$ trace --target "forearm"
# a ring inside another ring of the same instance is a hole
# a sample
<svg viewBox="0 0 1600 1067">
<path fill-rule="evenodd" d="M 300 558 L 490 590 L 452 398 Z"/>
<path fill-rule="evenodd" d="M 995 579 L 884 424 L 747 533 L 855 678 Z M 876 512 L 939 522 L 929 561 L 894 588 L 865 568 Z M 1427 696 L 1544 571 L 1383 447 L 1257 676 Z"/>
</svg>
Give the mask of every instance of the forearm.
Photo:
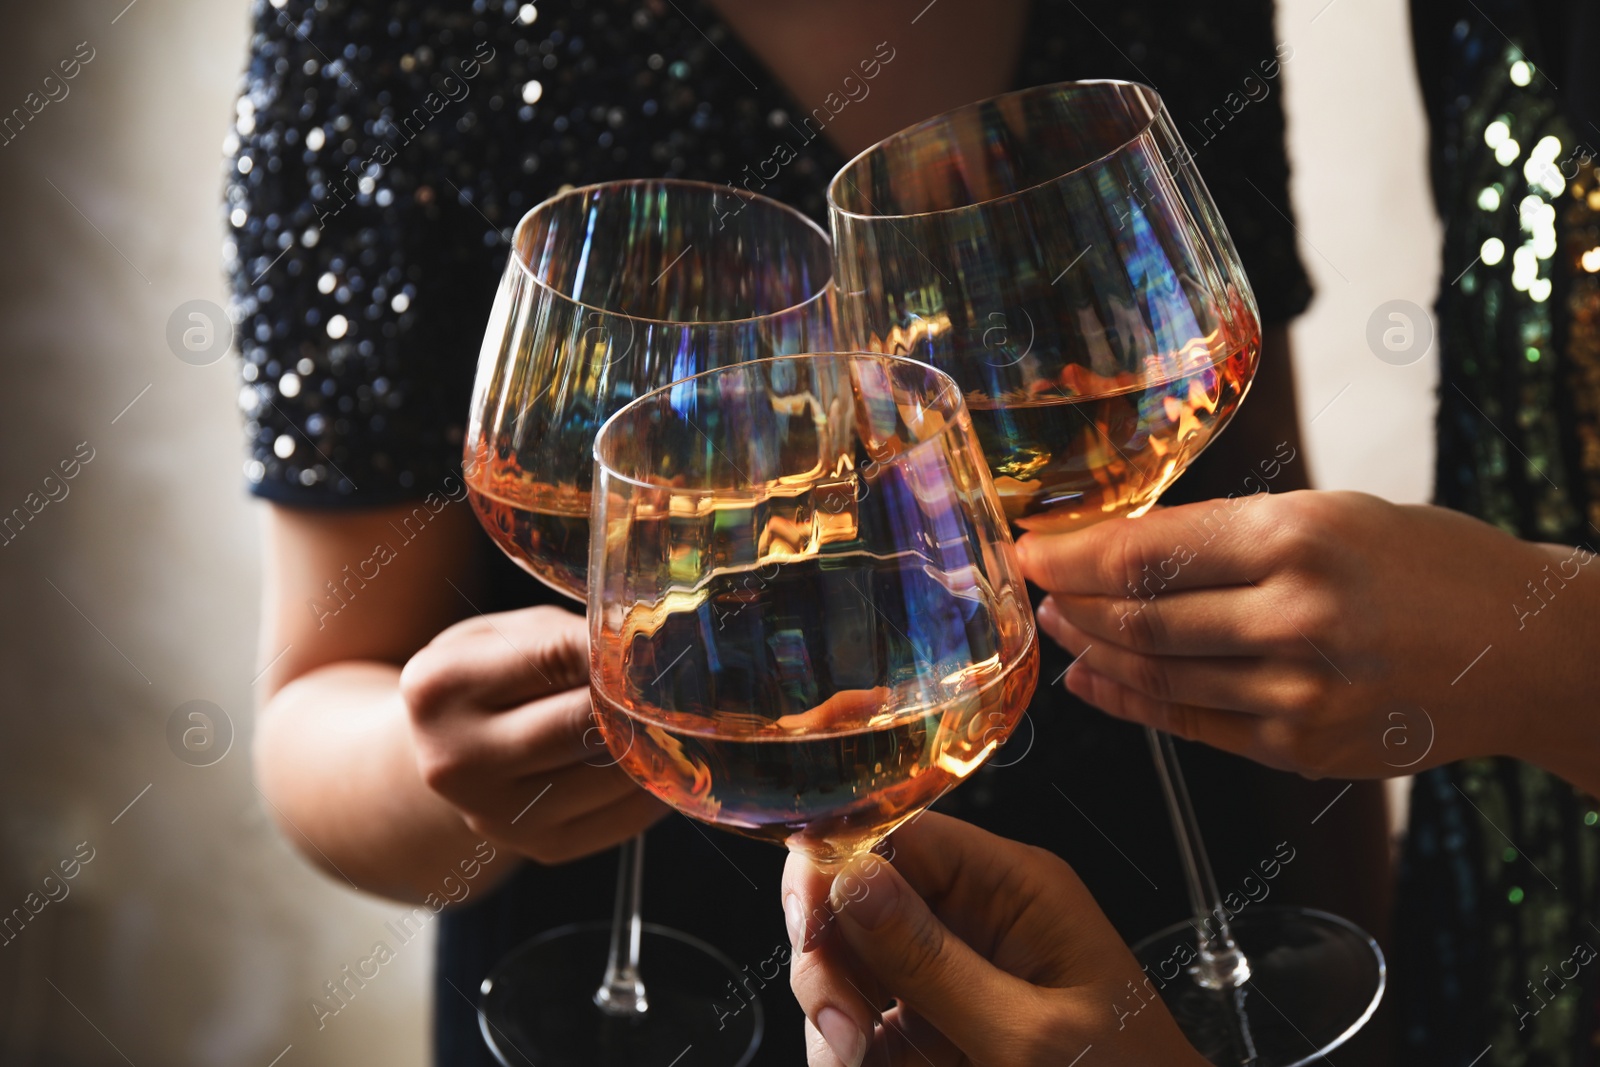
<svg viewBox="0 0 1600 1067">
<path fill-rule="evenodd" d="M 458 886 L 466 884 L 474 894 L 488 888 L 510 873 L 518 861 L 508 849 L 495 848 L 492 862 L 475 866 L 488 852 L 480 847 L 484 837 L 472 832 L 459 814 L 423 782 L 418 770 L 398 686 L 399 667 L 371 662 L 344 662 L 309 671 L 278 691 L 259 713 L 254 750 L 257 785 L 286 839 L 323 872 L 365 891 L 400 900 L 424 902 L 430 893 L 441 899 L 461 899 Z"/>
</svg>

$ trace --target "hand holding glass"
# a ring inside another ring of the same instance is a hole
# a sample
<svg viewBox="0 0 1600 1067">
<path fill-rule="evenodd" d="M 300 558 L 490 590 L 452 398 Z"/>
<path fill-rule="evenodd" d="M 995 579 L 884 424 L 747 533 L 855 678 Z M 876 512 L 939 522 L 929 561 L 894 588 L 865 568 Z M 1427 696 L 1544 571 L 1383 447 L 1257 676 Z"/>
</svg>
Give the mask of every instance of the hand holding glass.
<svg viewBox="0 0 1600 1067">
<path fill-rule="evenodd" d="M 472 505 L 486 530 L 513 560 L 549 586 L 582 602 L 589 549 L 590 454 L 600 422 L 634 397 L 696 371 L 826 343 L 832 321 L 828 240 L 816 225 L 782 204 L 726 187 L 680 180 L 609 183 L 569 190 L 535 207 L 519 224 L 481 352 L 463 461 Z M 760 1004 L 724 1025 L 713 1008 L 739 971 L 712 947 L 677 932 L 641 922 L 643 833 L 622 848 L 613 924 L 577 924 L 548 931 L 505 958 L 484 985 L 480 1017 L 485 1040 L 502 1063 L 540 1067 L 634 1067 L 671 1049 L 694 1045 L 698 1063 L 726 1067 L 747 1063 L 761 1040 Z M 666 977 L 647 994 L 643 973 L 651 970 Z M 597 751 L 594 765 L 610 765 Z"/>
<path fill-rule="evenodd" d="M 964 393 L 1009 519 L 1032 536 L 1066 533 L 1103 520 L 1144 515 L 1221 430 L 1241 403 L 1257 368 L 1260 318 L 1232 241 L 1157 93 L 1145 86 L 1109 81 L 1040 86 L 973 104 L 900 132 L 851 161 L 830 185 L 841 344 L 920 357 L 952 375 Z M 1372 939 L 1343 920 L 1302 909 L 1254 908 L 1232 921 L 1222 905 L 1170 737 L 1148 733 L 1184 860 L 1194 919 L 1155 936 L 1137 949 L 1190 1040 L 1215 1063 L 1284 1067 L 1311 1062 L 1349 1038 L 1374 1011 L 1384 985 L 1383 957 Z"/>
</svg>

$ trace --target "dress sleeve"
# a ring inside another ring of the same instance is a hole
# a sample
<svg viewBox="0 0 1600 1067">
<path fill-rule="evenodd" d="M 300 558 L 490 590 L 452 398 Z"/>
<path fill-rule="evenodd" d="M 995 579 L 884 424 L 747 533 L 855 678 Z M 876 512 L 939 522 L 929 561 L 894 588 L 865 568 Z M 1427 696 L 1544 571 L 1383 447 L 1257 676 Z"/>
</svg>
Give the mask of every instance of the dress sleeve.
<svg viewBox="0 0 1600 1067">
<path fill-rule="evenodd" d="M 320 5 L 258 1 L 235 125 L 229 136 L 225 210 L 230 237 L 224 249 L 242 381 L 239 396 L 247 437 L 246 477 L 253 494 L 297 507 L 372 506 L 421 497 L 445 485 L 458 464 L 479 337 L 464 324 L 486 322 L 504 249 L 499 231 L 430 179 L 427 162 L 439 143 L 438 128 L 463 120 L 430 106 L 467 83 L 461 65 L 474 62 L 469 44 L 460 56 L 418 56 L 401 43 L 410 37 L 357 4 L 337 19 L 315 17 Z"/>
</svg>

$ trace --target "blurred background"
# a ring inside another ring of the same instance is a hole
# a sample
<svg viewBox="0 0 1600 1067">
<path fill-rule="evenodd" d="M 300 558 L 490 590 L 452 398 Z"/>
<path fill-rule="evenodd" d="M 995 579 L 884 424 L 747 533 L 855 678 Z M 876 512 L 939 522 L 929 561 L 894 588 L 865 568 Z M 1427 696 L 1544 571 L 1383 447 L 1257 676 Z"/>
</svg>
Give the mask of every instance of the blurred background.
<svg viewBox="0 0 1600 1067">
<path fill-rule="evenodd" d="M 370 1063 L 407 1067 L 424 1063 L 430 945 L 418 938 L 320 1029 L 311 1003 L 344 967 L 367 955 L 401 907 L 361 896 L 312 873 L 273 832 L 250 778 L 251 680 L 279 650 L 256 648 L 257 508 L 244 495 L 237 373 L 231 353 L 204 367 L 179 361 L 168 341 L 168 320 L 188 301 L 226 302 L 220 269 L 222 153 L 246 42 L 245 0 L 55 0 L 48 4 L 8 4 L 0 53 L 0 116 L 21 105 L 63 58 L 94 56 L 0 153 L 0 354 L 5 370 L 0 396 L 0 516 L 47 501 L 27 523 L 0 536 L 0 918 L 24 907 L 31 921 L 0 934 L 0 1064 L 278 1067 Z M 1425 139 L 1402 0 L 1281 0 L 1278 35 L 1294 51 L 1284 66 L 1298 229 L 1319 296 L 1294 330 L 1303 410 L 1316 483 L 1418 502 L 1430 494 L 1434 353 L 1403 367 L 1378 360 L 1365 339 L 1375 311 L 1392 300 L 1432 306 L 1440 239 L 1424 178 Z M 76 878 L 44 882 L 65 861 L 78 863 Z M 76 477 L 61 480 L 61 461 L 78 461 Z"/>
</svg>

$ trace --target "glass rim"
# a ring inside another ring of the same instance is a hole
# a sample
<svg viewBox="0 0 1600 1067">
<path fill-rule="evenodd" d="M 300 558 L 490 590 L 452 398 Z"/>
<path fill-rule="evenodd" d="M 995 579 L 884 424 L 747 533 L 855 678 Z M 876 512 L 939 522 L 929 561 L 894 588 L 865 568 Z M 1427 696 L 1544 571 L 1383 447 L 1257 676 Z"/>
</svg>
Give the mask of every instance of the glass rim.
<svg viewBox="0 0 1600 1067">
<path fill-rule="evenodd" d="M 509 259 L 532 284 L 558 300 L 587 311 L 639 323 L 684 328 L 766 321 L 793 314 L 823 299 L 835 287 L 831 236 L 818 223 L 791 205 L 735 186 L 697 180 L 670 178 L 639 178 L 597 182 L 565 189 L 545 199 L 528 210 L 513 228 Z M 709 193 L 727 193 L 753 203 L 772 206 L 800 221 L 821 238 L 828 254 L 826 259 L 828 274 L 825 282 L 805 299 L 772 312 L 729 319 L 705 319 L 683 320 L 653 318 L 610 309 L 575 298 L 538 275 L 520 252 L 520 244 L 525 231 L 542 212 L 569 198 L 604 190 L 615 190 L 648 186 L 671 186 L 696 189 Z"/>
<path fill-rule="evenodd" d="M 842 166 L 827 185 L 827 200 L 830 213 L 854 220 L 867 221 L 884 221 L 925 218 L 976 210 L 1030 194 L 1089 168 L 1100 165 L 1150 134 L 1161 114 L 1165 112 L 1165 102 L 1159 91 L 1146 83 L 1120 79 L 1104 78 L 1060 81 L 1006 92 L 978 100 L 944 112 L 899 130 L 864 149 Z M 895 142 L 909 140 L 930 126 L 954 116 L 1012 98 L 1056 94 L 1069 87 L 1085 88 L 1111 86 L 1137 89 L 1153 98 L 1154 108 L 1137 131 L 1101 155 L 1026 187 L 967 204 L 924 211 L 895 214 L 852 211 L 840 206 L 836 191 L 849 173 L 860 162 Z"/>
<path fill-rule="evenodd" d="M 786 360 L 867 359 L 897 363 L 919 368 L 944 381 L 934 400 L 942 399 L 949 392 L 953 392 L 960 411 L 965 409 L 965 397 L 953 376 L 931 364 L 905 355 L 854 350 L 805 352 L 765 357 L 706 369 L 641 394 L 607 417 L 596 432 L 591 450 L 594 466 L 607 477 L 644 489 L 666 490 L 676 495 L 705 495 L 730 492 L 727 488 L 670 486 L 642 480 L 620 472 L 601 455 L 601 445 L 611 434 L 612 427 L 621 417 L 679 387 L 700 379 Z M 942 430 L 897 452 L 893 458 L 897 461 L 937 442 Z M 598 477 L 593 488 L 598 489 Z M 721 449 L 712 441 L 713 448 Z"/>
</svg>

